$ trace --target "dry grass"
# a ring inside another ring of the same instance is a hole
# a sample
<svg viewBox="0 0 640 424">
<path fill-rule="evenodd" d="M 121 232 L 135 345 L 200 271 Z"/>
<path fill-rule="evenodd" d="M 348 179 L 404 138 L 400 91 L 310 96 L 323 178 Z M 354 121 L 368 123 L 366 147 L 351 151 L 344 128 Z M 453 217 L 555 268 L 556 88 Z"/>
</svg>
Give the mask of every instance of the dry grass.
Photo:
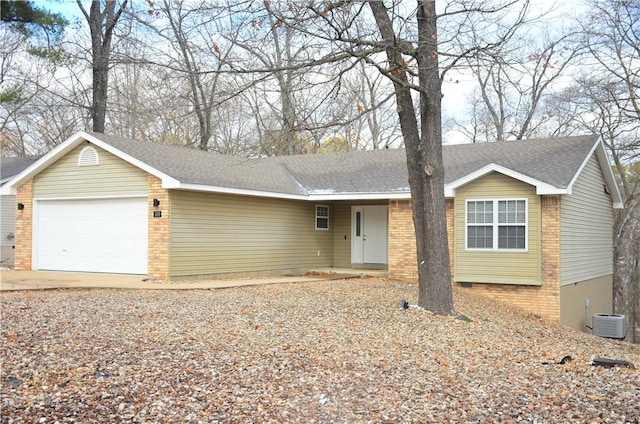
<svg viewBox="0 0 640 424">
<path fill-rule="evenodd" d="M 415 303 L 416 287 L 380 279 L 260 286 L 208 291 L 65 290 L 38 292 L 3 293 L 0 298 L 2 308 L 0 404 L 2 422 L 479 422 L 640 422 L 640 371 L 621 368 L 606 369 L 588 364 L 594 356 L 626 360 L 640 367 L 640 347 L 549 325 L 516 310 L 474 296 L 464 291 L 456 291 L 456 310 L 472 319 L 471 323 L 414 309 L 404 310 L 398 306 L 403 297 Z M 575 359 L 563 365 L 541 365 L 561 358 L 569 354 Z"/>
</svg>

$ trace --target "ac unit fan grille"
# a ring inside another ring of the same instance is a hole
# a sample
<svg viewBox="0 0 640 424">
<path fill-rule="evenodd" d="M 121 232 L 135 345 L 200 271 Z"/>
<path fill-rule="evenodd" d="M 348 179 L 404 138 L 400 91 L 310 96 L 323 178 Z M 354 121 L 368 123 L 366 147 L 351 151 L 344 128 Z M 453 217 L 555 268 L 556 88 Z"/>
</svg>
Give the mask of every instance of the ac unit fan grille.
<svg viewBox="0 0 640 424">
<path fill-rule="evenodd" d="M 627 323 L 625 315 L 609 314 L 595 314 L 593 317 L 592 327 L 594 335 L 602 337 L 618 339 L 624 339 L 626 335 L 626 331 Z"/>
</svg>

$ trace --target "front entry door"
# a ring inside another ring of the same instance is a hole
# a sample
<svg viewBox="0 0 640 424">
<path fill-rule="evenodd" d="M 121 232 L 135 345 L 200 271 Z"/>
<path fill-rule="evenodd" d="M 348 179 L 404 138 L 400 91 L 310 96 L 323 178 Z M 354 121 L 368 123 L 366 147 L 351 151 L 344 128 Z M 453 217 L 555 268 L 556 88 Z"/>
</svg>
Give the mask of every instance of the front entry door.
<svg viewBox="0 0 640 424">
<path fill-rule="evenodd" d="M 357 264 L 387 264 L 388 226 L 388 207 L 385 205 L 378 205 L 374 206 L 352 206 L 352 263 Z"/>
</svg>

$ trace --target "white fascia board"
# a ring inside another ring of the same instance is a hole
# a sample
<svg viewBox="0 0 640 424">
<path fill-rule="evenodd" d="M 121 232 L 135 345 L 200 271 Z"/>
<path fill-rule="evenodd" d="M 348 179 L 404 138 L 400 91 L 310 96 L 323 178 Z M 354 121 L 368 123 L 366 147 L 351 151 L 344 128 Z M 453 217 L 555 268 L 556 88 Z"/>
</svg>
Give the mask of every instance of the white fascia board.
<svg viewBox="0 0 640 424">
<path fill-rule="evenodd" d="M 584 169 L 587 165 L 593 154 L 596 150 L 600 142 L 600 136 L 598 138 L 588 153 L 570 182 L 568 186 L 569 191 L 571 192 L 574 185 L 578 178 L 581 174 Z"/>
<path fill-rule="evenodd" d="M 313 192 L 308 195 L 308 200 L 313 201 L 349 200 L 372 200 L 393 199 L 398 200 L 411 199 L 411 195 L 410 192 L 398 192 L 376 193 L 334 193 L 330 194 L 326 193 L 320 194 L 313 194 Z"/>
<path fill-rule="evenodd" d="M 16 187 L 20 185 L 31 178 L 36 175 L 70 151 L 78 145 L 84 140 L 83 138 L 82 131 L 72 136 L 43 156 L 9 181 L 3 188 L 10 190 L 10 194 L 16 194 Z"/>
<path fill-rule="evenodd" d="M 11 195 L 15 194 L 15 188 L 12 193 L 11 187 L 7 184 L 0 186 L 0 195 Z"/>
<path fill-rule="evenodd" d="M 14 176 L 7 178 L 0 180 L 0 195 L 10 195 L 12 194 L 10 189 L 9 184 L 4 184 L 10 181 Z"/>
<path fill-rule="evenodd" d="M 179 184 L 167 188 L 182 190 L 216 193 L 230 194 L 246 196 L 261 197 L 276 198 L 294 200 L 309 200 L 308 196 L 284 193 L 273 192 L 245 189 L 233 188 L 218 186 L 178 183 Z"/>
<path fill-rule="evenodd" d="M 291 200 L 314 201 L 351 200 L 369 200 L 392 199 L 410 199 L 410 192 L 376 193 L 329 193 L 313 194 L 313 192 L 306 194 L 295 194 L 265 191 L 215 186 L 195 184 L 187 184 L 181 183 L 169 188 L 182 190 L 228 194 L 247 196 L 286 199 Z"/>
<path fill-rule="evenodd" d="M 445 197 L 451 198 L 455 196 L 455 190 L 492 172 L 497 172 L 536 187 L 536 195 L 556 195 L 571 194 L 570 190 L 556 187 L 520 173 L 500 165 L 492 163 L 480 169 L 446 185 L 445 188 Z"/>
<path fill-rule="evenodd" d="M 611 197 L 614 209 L 620 209 L 624 208 L 624 203 L 611 165 L 611 161 L 601 138 L 599 136 L 595 150 L 596 156 L 598 160 L 608 189 Z"/>
</svg>

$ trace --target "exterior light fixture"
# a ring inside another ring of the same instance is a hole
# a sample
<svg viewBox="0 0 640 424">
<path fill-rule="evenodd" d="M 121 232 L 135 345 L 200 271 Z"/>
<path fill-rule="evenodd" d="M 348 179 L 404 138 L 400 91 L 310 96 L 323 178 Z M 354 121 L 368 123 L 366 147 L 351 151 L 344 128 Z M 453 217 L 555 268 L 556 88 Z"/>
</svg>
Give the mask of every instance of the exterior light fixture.
<svg viewBox="0 0 640 424">
<path fill-rule="evenodd" d="M 17 209 L 20 210 L 24 210 L 25 206 L 23 203 L 18 203 L 17 205 Z"/>
<path fill-rule="evenodd" d="M 158 207 L 160 205 L 160 201 L 156 198 L 154 198 L 153 201 L 153 205 L 154 207 Z"/>
</svg>

